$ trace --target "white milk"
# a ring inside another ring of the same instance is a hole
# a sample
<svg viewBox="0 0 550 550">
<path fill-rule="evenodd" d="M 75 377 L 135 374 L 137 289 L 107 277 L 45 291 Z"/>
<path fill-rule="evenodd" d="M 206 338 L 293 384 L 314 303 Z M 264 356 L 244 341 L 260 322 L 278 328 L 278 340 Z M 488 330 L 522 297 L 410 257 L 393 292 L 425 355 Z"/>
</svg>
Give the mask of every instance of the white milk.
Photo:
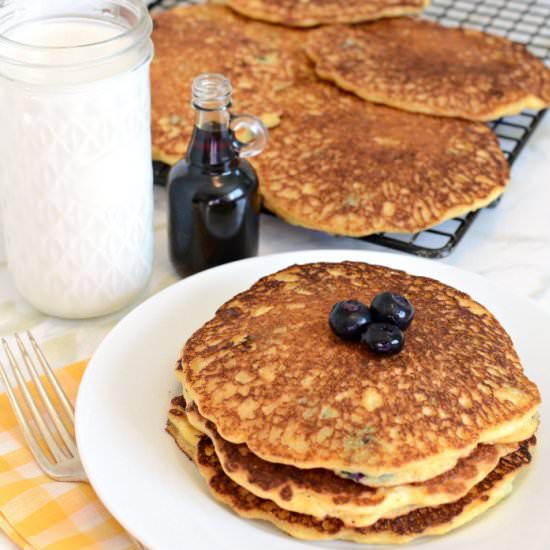
<svg viewBox="0 0 550 550">
<path fill-rule="evenodd" d="M 145 288 L 151 274 L 153 253 L 153 210 L 150 121 L 149 68 L 151 48 L 147 57 L 130 47 L 135 37 L 122 38 L 111 45 L 109 41 L 127 31 L 122 26 L 91 19 L 56 18 L 26 22 L 8 30 L 3 36 L 15 42 L 40 47 L 17 50 L 17 57 L 35 65 L 5 62 L 18 45 L 0 43 L 0 183 L 6 251 L 9 269 L 20 292 L 38 309 L 52 315 L 75 318 L 105 314 L 127 305 Z M 95 63 L 98 47 L 82 46 L 101 42 L 101 62 Z"/>
<path fill-rule="evenodd" d="M 111 39 L 123 33 L 125 29 L 119 26 L 100 21 L 93 21 L 83 18 L 64 18 L 62 19 L 47 19 L 24 23 L 9 30 L 3 35 L 13 41 L 32 46 L 45 47 L 72 47 L 92 44 Z M 81 57 L 74 52 L 75 61 L 80 61 Z"/>
</svg>

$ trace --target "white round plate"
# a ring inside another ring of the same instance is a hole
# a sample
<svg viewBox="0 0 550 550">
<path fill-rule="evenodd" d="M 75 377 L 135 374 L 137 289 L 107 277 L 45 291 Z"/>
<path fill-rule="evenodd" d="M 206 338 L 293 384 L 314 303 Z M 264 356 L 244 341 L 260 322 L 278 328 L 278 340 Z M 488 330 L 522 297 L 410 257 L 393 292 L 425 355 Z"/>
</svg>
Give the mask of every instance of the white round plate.
<svg viewBox="0 0 550 550">
<path fill-rule="evenodd" d="M 340 541 L 317 543 L 294 540 L 265 522 L 244 520 L 211 497 L 202 478 L 164 430 L 170 399 L 179 392 L 173 370 L 181 348 L 189 336 L 215 313 L 217 307 L 261 277 L 295 263 L 354 260 L 400 268 L 414 274 L 429 276 L 465 291 L 493 312 L 512 337 L 529 377 L 537 383 L 544 397 L 550 387 L 550 364 L 549 357 L 550 319 L 530 301 L 499 289 L 483 278 L 433 261 L 378 252 L 339 250 L 319 250 L 260 257 L 224 265 L 187 278 L 154 296 L 134 310 L 117 325 L 100 345 L 85 373 L 77 400 L 76 430 L 80 454 L 89 479 L 106 507 L 129 532 L 153 550 L 277 550 L 299 548 L 358 548 L 354 544 Z M 550 435 L 547 422 L 549 405 L 547 400 L 542 406 L 542 423 L 533 464 L 517 479 L 515 489 L 510 497 L 477 520 L 442 537 L 419 539 L 408 546 L 450 550 L 468 549 L 535 550 L 550 548 L 550 476 L 544 466 L 550 464 Z"/>
</svg>

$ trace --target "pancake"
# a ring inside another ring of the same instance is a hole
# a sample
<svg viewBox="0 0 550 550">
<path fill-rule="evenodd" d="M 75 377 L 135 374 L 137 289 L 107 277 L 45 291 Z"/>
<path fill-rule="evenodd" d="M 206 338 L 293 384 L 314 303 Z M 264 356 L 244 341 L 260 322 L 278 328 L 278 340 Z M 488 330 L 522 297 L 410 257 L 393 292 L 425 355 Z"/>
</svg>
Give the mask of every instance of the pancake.
<svg viewBox="0 0 550 550">
<path fill-rule="evenodd" d="M 408 113 L 363 101 L 330 85 L 308 83 L 296 85 L 281 93 L 280 99 L 285 113 L 281 126 L 270 133 L 270 146 L 254 161 L 260 180 L 260 189 L 266 208 L 292 224 L 340 235 L 361 236 L 379 232 L 413 233 L 489 204 L 504 191 L 509 179 L 509 167 L 493 132 L 483 124 Z"/>
<path fill-rule="evenodd" d="M 244 19 L 223 6 L 199 5 L 171 9 L 154 16 L 154 28 L 152 36 L 155 48 L 155 56 L 151 65 L 152 123 L 153 158 L 172 165 L 184 155 L 193 129 L 194 115 L 191 105 L 191 82 L 200 73 L 211 72 L 222 73 L 230 78 L 233 87 L 234 111 L 260 116 L 268 128 L 278 124 L 281 112 L 276 102 L 276 93 L 291 84 L 305 62 L 305 54 L 301 51 L 302 33 Z"/>
<path fill-rule="evenodd" d="M 353 23 L 387 17 L 394 17 L 402 15 L 419 13 L 429 4 L 429 0 L 302 0 L 298 2 L 294 0 L 226 0 L 227 5 L 247 17 L 290 26 L 303 27 L 309 27 L 321 24 L 346 23 Z"/>
<path fill-rule="evenodd" d="M 348 527 L 340 520 L 333 518 L 318 519 L 312 516 L 288 511 L 269 500 L 257 497 L 230 479 L 222 468 L 213 445 L 208 436 L 203 435 L 198 439 L 186 439 L 185 432 L 179 430 L 179 426 L 187 421 L 182 417 L 175 417 L 175 423 L 168 422 L 168 431 L 187 455 L 187 449 L 194 449 L 192 456 L 202 476 L 207 480 L 209 488 L 214 497 L 227 505 L 239 515 L 246 518 L 267 520 L 294 537 L 310 540 L 342 539 L 363 543 L 403 543 L 424 535 L 438 535 L 443 534 L 466 523 L 493 506 L 511 492 L 513 480 L 522 468 L 531 461 L 530 446 L 535 445 L 535 438 L 521 444 L 517 450 L 501 459 L 495 469 L 460 499 L 452 503 L 418 509 L 393 519 L 381 519 L 371 526 L 359 528 Z"/>
<path fill-rule="evenodd" d="M 470 521 L 490 508 L 511 493 L 513 480 L 524 466 L 530 462 L 531 457 L 527 443 L 521 446 L 519 450 L 503 458 L 495 469 L 466 495 L 454 503 L 418 509 L 393 519 L 382 519 L 370 527 L 356 528 L 348 528 L 339 520 L 331 518 L 320 520 L 308 515 L 289 512 L 281 508 L 271 501 L 257 497 L 228 478 L 221 468 L 211 443 L 205 438 L 200 439 L 197 451 L 197 467 L 208 482 L 211 493 L 241 516 L 246 518 L 267 520 L 294 537 L 309 540 L 342 539 L 365 544 L 372 543 L 403 543 L 422 536 L 444 534 Z"/>
<path fill-rule="evenodd" d="M 308 34 L 307 54 L 315 61 L 318 74 L 369 101 L 385 104 L 405 110 L 443 116 L 485 121 L 519 113 L 524 109 L 542 109 L 550 105 L 550 71 L 541 60 L 529 53 L 525 46 L 501 37 L 474 30 L 444 27 L 436 23 L 407 18 L 379 21 L 370 25 L 346 26 L 327 26 Z"/>
<path fill-rule="evenodd" d="M 244 444 L 238 445 L 225 441 L 220 437 L 212 423 L 205 420 L 193 406 L 187 408 L 186 423 L 181 420 L 185 413 L 185 401 L 181 397 L 173 400 L 169 418 L 170 422 L 188 430 L 190 426 L 199 430 L 190 433 L 190 437 L 197 437 L 201 432 L 206 434 L 212 442 L 223 470 L 234 482 L 259 497 L 271 500 L 284 509 L 320 518 L 331 517 L 341 519 L 347 526 L 369 526 L 381 518 L 396 517 L 417 508 L 456 501 L 463 496 L 476 484 L 487 476 L 497 465 L 501 457 L 517 449 L 518 445 L 480 445 L 467 457 L 460 460 L 452 470 L 423 483 L 404 485 L 392 488 L 372 488 L 338 476 L 328 469 L 298 469 L 294 467 L 265 461 L 255 456 Z"/>
<path fill-rule="evenodd" d="M 177 397 L 172 400 L 167 422 L 166 429 L 174 438 L 182 451 L 193 461 L 197 446 L 200 439 L 204 434 L 193 426 L 189 421 L 185 411 L 185 402 L 182 397 Z"/>
<path fill-rule="evenodd" d="M 527 379 L 509 336 L 491 313 L 462 292 L 434 280 L 383 267 L 356 262 L 298 264 L 264 278 L 220 307 L 213 318 L 191 336 L 182 351 L 182 377 L 187 402 L 196 404 L 201 415 L 212 422 L 223 439 L 233 443 L 245 443 L 252 452 L 264 460 L 305 468 L 321 468 L 361 474 L 370 486 L 391 486 L 424 481 L 451 469 L 459 459 L 471 453 L 478 443 L 493 444 L 503 442 L 528 422 L 533 424 L 540 398 L 536 385 Z M 381 358 L 363 346 L 337 338 L 328 326 L 328 315 L 333 305 L 342 299 L 357 299 L 369 304 L 377 293 L 389 290 L 406 296 L 416 308 L 416 317 L 407 331 L 404 349 L 397 355 Z"/>
</svg>

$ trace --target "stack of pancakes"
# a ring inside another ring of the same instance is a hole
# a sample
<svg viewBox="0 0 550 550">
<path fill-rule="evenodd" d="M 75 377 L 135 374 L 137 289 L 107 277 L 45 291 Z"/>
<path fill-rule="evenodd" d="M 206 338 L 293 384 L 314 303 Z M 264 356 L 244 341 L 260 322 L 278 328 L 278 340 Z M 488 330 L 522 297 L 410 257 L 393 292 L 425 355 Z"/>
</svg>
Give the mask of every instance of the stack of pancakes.
<svg viewBox="0 0 550 550">
<path fill-rule="evenodd" d="M 266 277 L 219 308 L 215 315 L 186 342 L 176 370 L 184 394 L 172 400 L 167 429 L 204 476 L 213 495 L 243 517 L 267 520 L 293 536 L 306 539 L 344 539 L 359 542 L 404 542 L 419 536 L 445 533 L 476 517 L 510 493 L 514 477 L 530 460 L 538 418 L 539 392 L 526 377 L 509 336 L 489 311 L 465 294 L 439 282 L 383 267 L 351 262 L 296 265 Z M 394 356 L 378 356 L 364 346 L 337 338 L 328 325 L 328 315 L 335 302 L 353 298 L 369 304 L 375 295 L 388 289 L 406 296 L 416 308 L 415 319 L 407 331 L 404 349 Z"/>
<path fill-rule="evenodd" d="M 234 89 L 234 111 L 259 115 L 272 130 L 269 148 L 253 162 L 260 175 L 260 192 L 268 209 L 290 223 L 339 235 L 362 236 L 379 232 L 414 233 L 489 204 L 504 191 L 509 179 L 508 166 L 495 134 L 482 122 L 518 112 L 525 108 L 541 109 L 550 104 L 550 70 L 522 45 L 478 31 L 449 28 L 414 18 L 428 4 L 425 0 L 226 0 L 227 6 L 207 4 L 173 9 L 155 16 L 154 40 L 156 55 L 151 67 L 153 151 L 154 158 L 172 165 L 184 156 L 194 126 L 189 94 L 193 77 L 204 72 L 222 72 L 231 79 Z"/>
</svg>

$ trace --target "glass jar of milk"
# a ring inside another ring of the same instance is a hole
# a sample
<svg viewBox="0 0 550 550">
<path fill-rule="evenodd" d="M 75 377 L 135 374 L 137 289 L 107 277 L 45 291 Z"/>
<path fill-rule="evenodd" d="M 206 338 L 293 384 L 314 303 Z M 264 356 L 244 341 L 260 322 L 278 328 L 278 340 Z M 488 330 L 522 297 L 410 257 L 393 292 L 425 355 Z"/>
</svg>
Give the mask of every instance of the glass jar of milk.
<svg viewBox="0 0 550 550">
<path fill-rule="evenodd" d="M 106 314 L 127 305 L 143 291 L 150 278 L 153 255 L 153 199 L 151 155 L 149 66 L 153 51 L 150 37 L 152 21 L 142 0 L 1 0 L 0 5 L 0 199 L 8 267 L 21 294 L 40 311 L 63 317 L 82 318 Z"/>
</svg>

